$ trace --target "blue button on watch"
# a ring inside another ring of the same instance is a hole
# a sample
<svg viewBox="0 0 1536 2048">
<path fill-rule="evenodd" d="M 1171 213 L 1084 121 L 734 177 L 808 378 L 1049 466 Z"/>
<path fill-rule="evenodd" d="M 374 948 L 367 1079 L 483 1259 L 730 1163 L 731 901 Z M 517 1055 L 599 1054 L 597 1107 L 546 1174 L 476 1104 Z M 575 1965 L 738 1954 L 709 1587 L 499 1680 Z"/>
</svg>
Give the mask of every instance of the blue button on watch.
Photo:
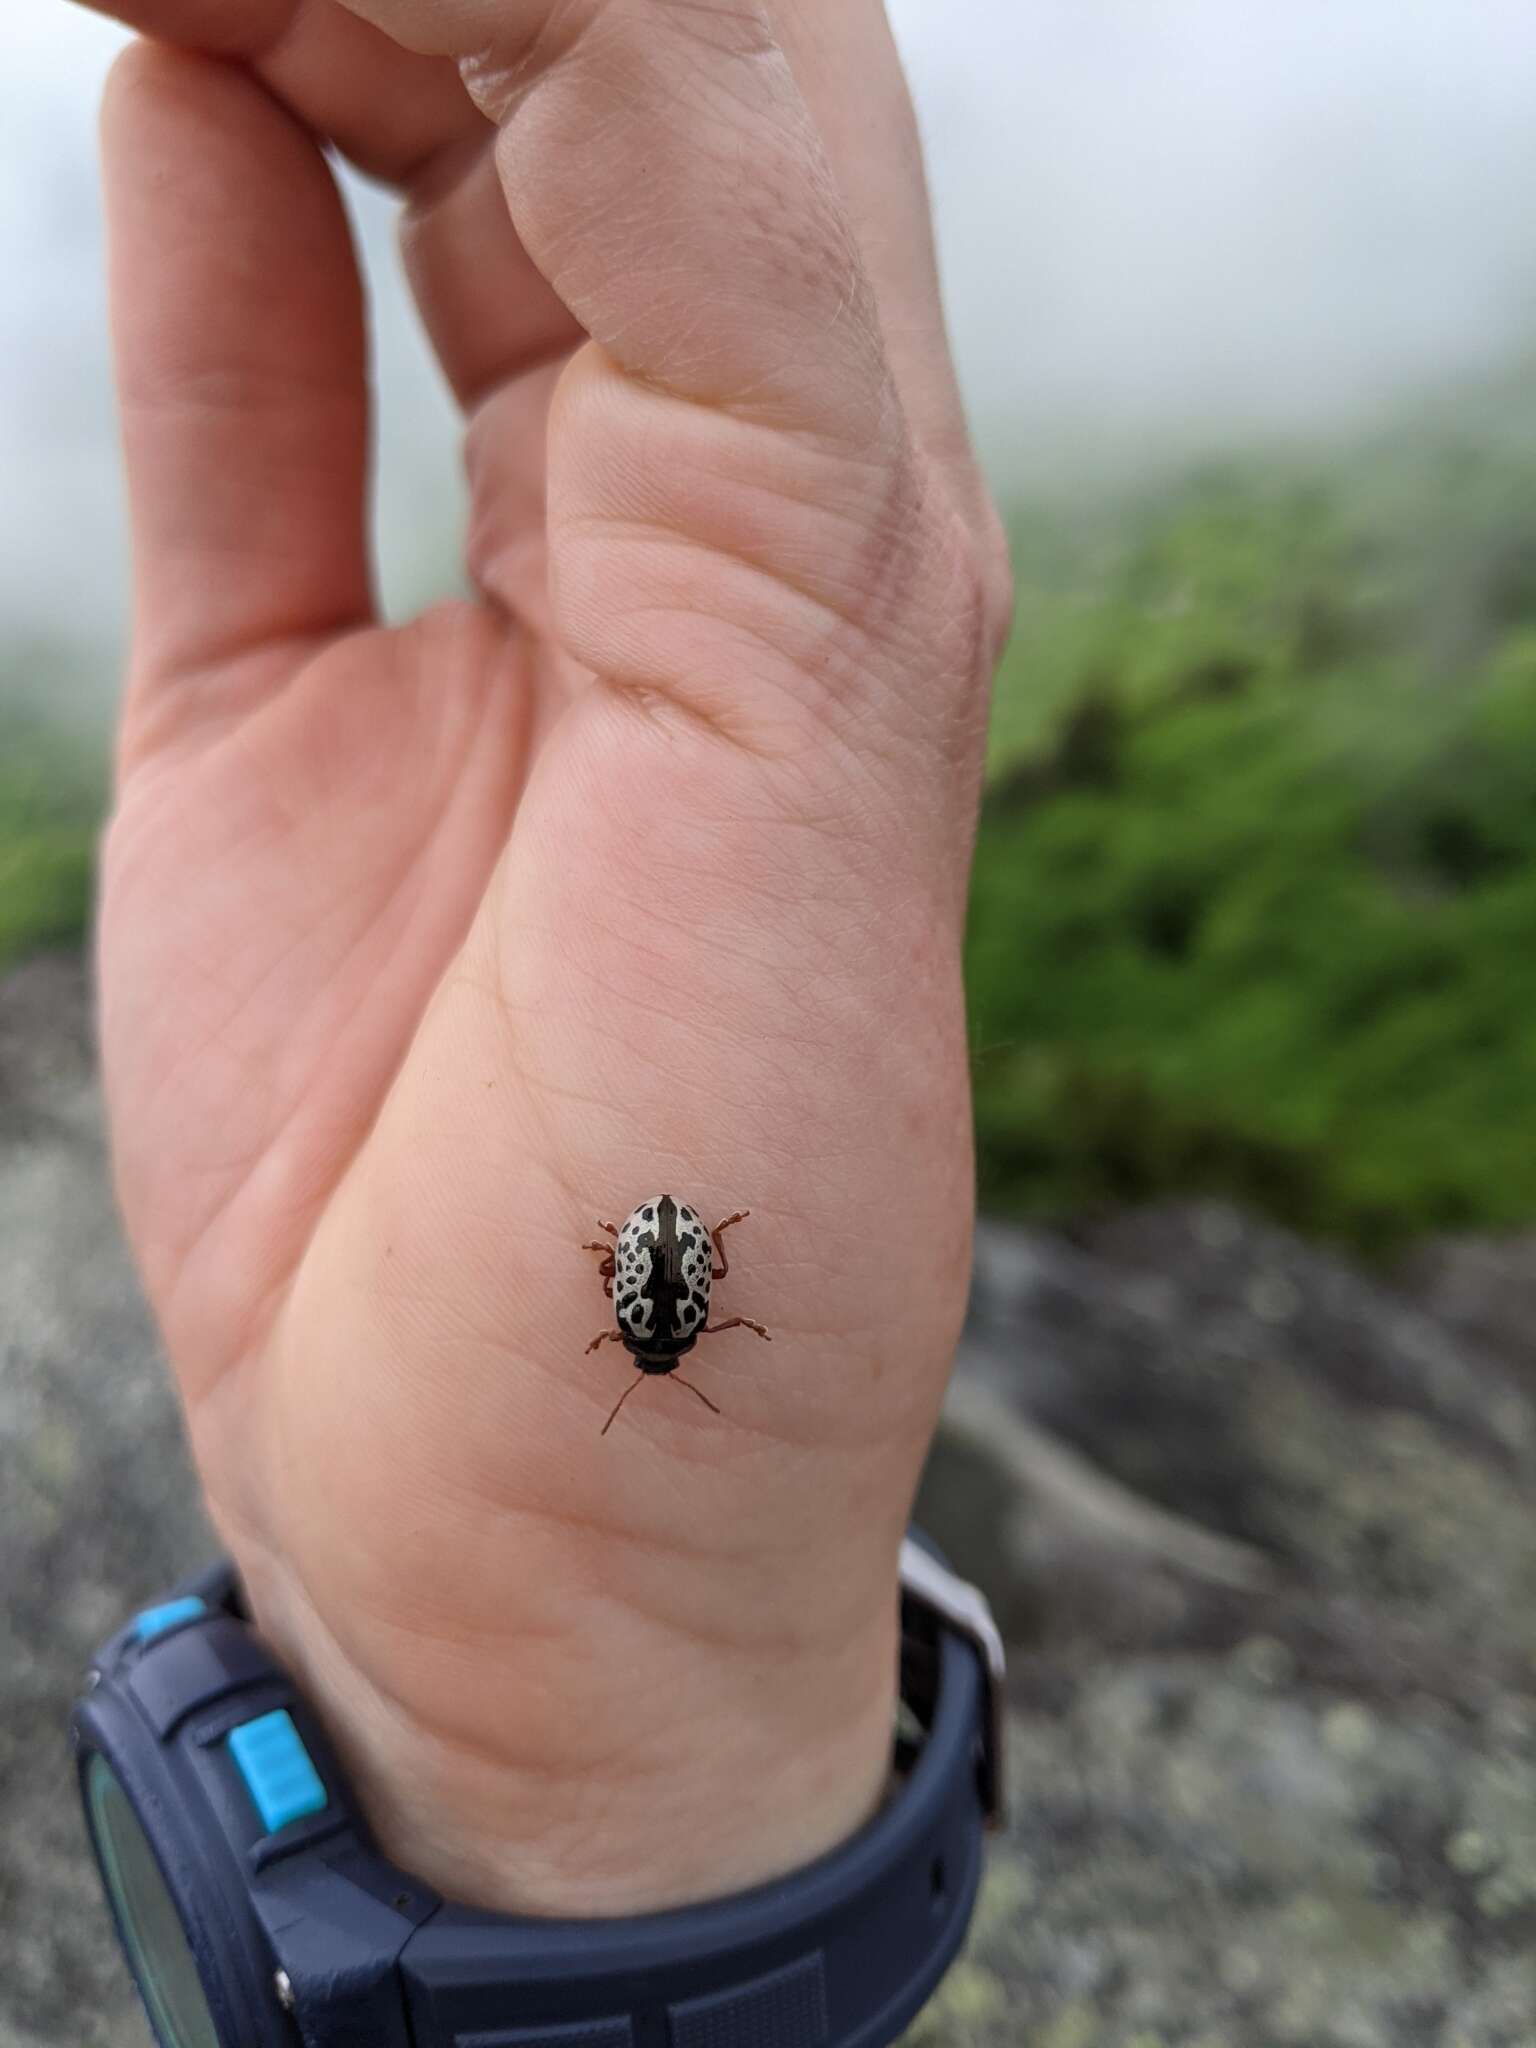
<svg viewBox="0 0 1536 2048">
<path fill-rule="evenodd" d="M 227 1738 L 229 1750 L 266 1829 L 276 1833 L 293 1821 L 326 1809 L 326 1791 L 288 1709 L 276 1709 L 235 1727 Z"/>
<path fill-rule="evenodd" d="M 88 1829 L 113 1915 L 160 2048 L 481 2048 L 883 2048 L 905 2029 L 953 1960 L 969 1921 L 981 1872 L 983 1831 L 1001 1812 L 1002 1648 L 985 1602 L 920 1539 L 909 1539 L 902 1556 L 902 1732 L 897 1745 L 898 1787 L 877 1816 L 841 1847 L 788 1878 L 703 1906 L 627 1918 L 575 1921 L 489 1914 L 446 1901 L 380 1855 L 317 1715 L 249 1626 L 237 1575 L 224 1563 L 140 1614 L 102 1646 L 71 1722 Z"/>
<path fill-rule="evenodd" d="M 149 1642 L 188 1622 L 202 1618 L 208 1611 L 206 1601 L 196 1594 L 171 1599 L 143 1610 L 135 1616 L 132 1626 L 135 1637 L 141 1643 Z"/>
</svg>

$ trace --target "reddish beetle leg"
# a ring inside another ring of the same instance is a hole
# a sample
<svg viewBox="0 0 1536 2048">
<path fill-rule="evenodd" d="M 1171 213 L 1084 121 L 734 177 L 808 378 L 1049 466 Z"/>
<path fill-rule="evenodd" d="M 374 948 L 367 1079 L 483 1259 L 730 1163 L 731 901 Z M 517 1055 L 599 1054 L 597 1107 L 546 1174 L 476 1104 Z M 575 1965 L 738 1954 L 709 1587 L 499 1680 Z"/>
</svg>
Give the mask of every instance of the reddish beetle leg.
<svg viewBox="0 0 1536 2048">
<path fill-rule="evenodd" d="M 711 1233 L 712 1242 L 720 1263 L 712 1270 L 712 1280 L 718 1280 L 727 1276 L 729 1270 L 727 1256 L 721 1240 L 722 1232 L 749 1217 L 750 1212 L 738 1212 L 716 1226 Z"/>
<path fill-rule="evenodd" d="M 613 1246 L 597 1241 L 588 1241 L 580 1249 L 600 1252 L 604 1255 L 598 1270 L 604 1282 L 605 1294 L 609 1299 L 613 1299 L 613 1286 L 616 1268 Z M 599 1219 L 598 1226 L 614 1238 L 618 1236 L 617 1225 Z"/>
</svg>

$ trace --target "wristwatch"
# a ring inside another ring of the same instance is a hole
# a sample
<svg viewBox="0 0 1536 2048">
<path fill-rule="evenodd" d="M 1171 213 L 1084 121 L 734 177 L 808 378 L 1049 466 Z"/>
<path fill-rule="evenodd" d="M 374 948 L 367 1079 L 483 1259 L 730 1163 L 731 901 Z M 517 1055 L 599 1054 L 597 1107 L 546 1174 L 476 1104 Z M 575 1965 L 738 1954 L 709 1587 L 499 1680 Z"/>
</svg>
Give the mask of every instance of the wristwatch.
<svg viewBox="0 0 1536 2048">
<path fill-rule="evenodd" d="M 578 1920 L 492 1914 L 446 1900 L 381 1856 L 318 1717 L 251 1625 L 235 1569 L 223 1561 L 136 1616 L 100 1648 L 70 1720 L 87 1826 L 119 1936 L 160 2048 L 530 2048 L 877 2048 L 899 2035 L 938 1983 L 966 1933 L 979 1881 L 984 1830 L 1002 1814 L 1003 1646 L 985 1601 L 920 1537 L 908 1537 L 902 1552 L 901 1710 L 891 1796 L 851 1840 L 794 1874 L 717 1902 L 634 1917 Z"/>
</svg>

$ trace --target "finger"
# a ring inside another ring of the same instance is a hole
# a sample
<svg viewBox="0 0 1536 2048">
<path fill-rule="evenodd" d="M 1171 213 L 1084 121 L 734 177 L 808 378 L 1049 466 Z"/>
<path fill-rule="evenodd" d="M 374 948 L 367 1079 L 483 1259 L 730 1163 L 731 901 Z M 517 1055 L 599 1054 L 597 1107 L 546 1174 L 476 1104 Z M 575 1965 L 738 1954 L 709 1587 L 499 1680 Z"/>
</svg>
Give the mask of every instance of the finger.
<svg viewBox="0 0 1536 2048">
<path fill-rule="evenodd" d="M 889 390 L 874 301 L 836 185 L 787 60 L 760 9 L 746 0 L 701 6 L 690 0 L 454 0 L 345 0 L 349 7 L 419 53 L 457 58 L 476 101 L 501 127 L 497 161 L 514 220 L 535 263 L 582 325 L 626 372 L 675 395 L 810 433 L 865 453 L 890 431 Z"/>
<path fill-rule="evenodd" d="M 779 21 L 784 47 L 841 187 L 879 308 L 892 368 L 917 435 L 968 494 L 975 487 L 974 458 L 945 326 L 921 146 L 913 106 L 881 0 L 852 0 L 832 9 L 821 0 L 780 0 Z M 439 198 L 415 200 L 404 230 L 406 258 L 427 323 L 459 396 L 469 409 L 506 373 L 509 359 L 519 370 L 575 345 L 581 333 L 523 253 L 524 275 L 515 280 L 482 257 L 498 241 L 506 206 L 490 163 L 483 161 Z"/>
<path fill-rule="evenodd" d="M 473 585 L 496 605 L 543 636 L 556 632 L 549 564 L 549 431 L 553 399 L 565 372 L 565 359 L 561 357 L 502 381 L 476 405 L 465 441 L 465 466 L 469 487 L 470 514 L 466 538 L 466 563 Z M 564 674 L 551 678 L 550 707 L 563 705 L 580 685 L 580 675 Z"/>
<path fill-rule="evenodd" d="M 404 190 L 408 203 L 401 223 L 403 251 L 423 321 L 449 382 L 468 410 L 490 389 L 576 345 L 583 332 L 526 255 L 501 195 L 490 146 L 495 131 L 465 91 L 457 66 L 447 58 L 418 56 L 332 0 L 229 0 L 213 9 L 203 0 L 93 0 L 95 4 L 148 36 L 242 61 L 303 124 L 335 145 L 363 170 Z"/>
<path fill-rule="evenodd" d="M 304 125 L 328 139 L 368 174 L 402 186 L 452 151 L 488 139 L 488 125 L 465 91 L 455 65 L 445 60 L 419 57 L 329 0 L 203 0 L 87 0 L 91 5 L 155 40 L 247 64 Z"/>
<path fill-rule="evenodd" d="M 118 59 L 102 113 L 113 323 L 135 557 L 135 717 L 147 709 L 138 694 L 268 642 L 335 631 L 372 613 L 364 524 L 368 420 L 364 329 L 359 282 L 343 210 L 331 176 L 313 140 L 240 68 L 141 42 Z"/>
<path fill-rule="evenodd" d="M 442 181 L 426 176 L 417 181 L 401 221 L 401 250 L 421 316 L 449 382 L 466 413 L 473 411 L 494 389 L 569 352 L 585 338 L 584 330 L 535 266 L 516 231 L 502 191 L 493 151 L 486 147 Z M 542 448 L 542 431 L 530 445 Z"/>
</svg>

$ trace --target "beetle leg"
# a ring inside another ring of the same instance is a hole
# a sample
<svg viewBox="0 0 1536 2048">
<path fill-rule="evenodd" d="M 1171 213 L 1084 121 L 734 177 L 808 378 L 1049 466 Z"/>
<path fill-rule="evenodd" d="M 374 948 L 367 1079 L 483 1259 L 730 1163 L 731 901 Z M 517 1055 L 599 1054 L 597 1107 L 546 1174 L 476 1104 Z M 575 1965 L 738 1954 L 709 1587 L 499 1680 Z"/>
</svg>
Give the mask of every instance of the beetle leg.
<svg viewBox="0 0 1536 2048">
<path fill-rule="evenodd" d="M 716 1226 L 711 1233 L 712 1241 L 720 1262 L 717 1268 L 713 1269 L 712 1278 L 716 1280 L 726 1277 L 729 1269 L 725 1249 L 721 1241 L 721 1235 L 725 1230 L 741 1221 L 746 1220 L 751 1212 L 738 1212 Z"/>
<path fill-rule="evenodd" d="M 604 1329 L 586 1348 L 587 1356 L 597 1350 L 603 1341 L 612 1341 L 620 1343 L 624 1341 L 622 1332 L 614 1329 Z"/>
<path fill-rule="evenodd" d="M 628 1385 L 611 1412 L 599 1435 L 606 1437 L 620 1411 L 630 1396 L 643 1381 L 643 1377 L 638 1377 Z"/>
<path fill-rule="evenodd" d="M 770 1335 L 764 1326 L 754 1320 L 741 1316 L 735 1316 L 719 1324 L 705 1324 L 697 1335 L 716 1334 L 740 1326 L 749 1328 L 766 1341 L 771 1341 Z"/>
<path fill-rule="evenodd" d="M 580 1247 L 585 1250 L 598 1251 L 605 1254 L 597 1270 L 604 1283 L 605 1296 L 611 1300 L 613 1296 L 616 1271 L 615 1255 L 612 1247 L 600 1242 L 590 1242 Z"/>
<path fill-rule="evenodd" d="M 693 1383 L 674 1373 L 672 1377 L 676 1384 L 686 1389 L 697 1396 L 704 1404 L 708 1408 L 718 1416 L 722 1413 L 719 1407 Z"/>
<path fill-rule="evenodd" d="M 619 1234 L 618 1228 L 614 1223 L 597 1218 L 598 1227 L 606 1232 L 609 1236 L 617 1238 Z"/>
</svg>

